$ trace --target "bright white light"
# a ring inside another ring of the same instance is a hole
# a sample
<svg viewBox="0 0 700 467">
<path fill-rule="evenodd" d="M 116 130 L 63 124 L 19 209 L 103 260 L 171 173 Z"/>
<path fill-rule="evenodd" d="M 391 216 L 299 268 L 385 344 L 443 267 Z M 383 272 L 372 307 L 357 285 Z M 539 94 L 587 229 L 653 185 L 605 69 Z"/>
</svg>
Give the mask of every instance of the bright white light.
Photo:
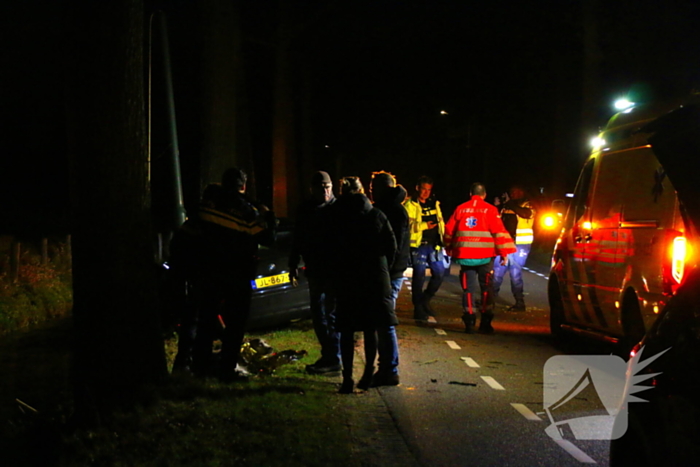
<svg viewBox="0 0 700 467">
<path fill-rule="evenodd" d="M 441 110 L 440 113 L 442 115 L 448 115 L 448 112 L 444 110 Z"/>
<path fill-rule="evenodd" d="M 636 103 L 630 101 L 625 98 L 623 98 L 616 101 L 615 100 L 614 106 L 616 109 L 621 111 L 624 110 L 628 109 L 634 106 L 635 104 Z"/>
<path fill-rule="evenodd" d="M 603 138 L 599 137 L 595 137 L 591 139 L 590 143 L 593 148 L 599 148 L 605 145 L 605 141 Z"/>
<path fill-rule="evenodd" d="M 573 198 L 574 196 L 574 194 L 572 193 L 567 193 L 566 192 L 565 197 L 569 198 Z"/>
</svg>

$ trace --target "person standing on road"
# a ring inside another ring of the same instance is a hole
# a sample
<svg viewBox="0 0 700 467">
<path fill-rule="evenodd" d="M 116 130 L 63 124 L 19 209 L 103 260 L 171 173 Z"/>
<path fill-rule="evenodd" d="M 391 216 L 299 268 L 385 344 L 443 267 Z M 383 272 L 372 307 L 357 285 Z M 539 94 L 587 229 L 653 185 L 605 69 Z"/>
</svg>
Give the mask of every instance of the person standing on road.
<svg viewBox="0 0 700 467">
<path fill-rule="evenodd" d="M 499 261 L 504 263 L 508 254 L 516 252 L 514 242 L 503 225 L 496 208 L 485 201 L 486 193 L 485 185 L 475 182 L 470 189 L 471 199 L 457 207 L 446 225 L 445 238 L 445 247 L 455 263 L 461 265 L 460 280 L 463 291 L 463 320 L 467 333 L 474 333 L 476 318 L 474 298 L 476 294 L 476 284 L 478 279 L 481 293 L 481 316 L 479 333 L 493 333 L 492 321 L 493 317 L 493 303 L 491 279 L 494 256 L 499 256 Z"/>
<path fill-rule="evenodd" d="M 398 324 L 392 305 L 392 295 L 389 271 L 396 253 L 396 241 L 390 224 L 385 214 L 373 207 L 366 196 L 360 179 L 356 177 L 347 177 L 341 180 L 341 195 L 334 208 L 335 244 L 334 260 L 337 297 L 337 328 L 341 334 L 342 375 L 343 379 L 339 392 L 345 394 L 353 392 L 354 333 L 360 331 L 364 332 L 365 369 L 357 387 L 364 390 L 371 386 L 377 349 L 376 330 Z"/>
<path fill-rule="evenodd" d="M 508 255 L 505 266 L 498 262 L 494 263 L 494 278 L 493 282 L 494 292 L 494 300 L 498 295 L 506 272 L 510 272 L 511 290 L 515 300 L 515 304 L 507 309 L 511 311 L 526 311 L 524 299 L 524 287 L 522 273 L 522 269 L 525 265 L 534 239 L 534 232 L 533 227 L 535 211 L 526 197 L 525 192 L 520 186 L 515 185 L 510 188 L 509 192 L 504 194 L 503 201 L 496 197 L 496 206 L 501 205 L 500 210 L 501 219 L 506 229 L 514 240 L 517 251 Z"/>
<path fill-rule="evenodd" d="M 433 180 L 426 176 L 421 176 L 417 181 L 415 194 L 404 203 L 409 219 L 410 242 L 412 269 L 412 300 L 414 307 L 414 320 L 427 320 L 428 316 L 435 316 L 434 311 L 429 303 L 441 286 L 445 273 L 443 242 L 445 226 L 439 202 L 432 197 Z M 423 289 L 427 267 L 431 272 L 431 277 L 425 290 Z"/>
<path fill-rule="evenodd" d="M 195 221 L 200 237 L 197 243 L 197 272 L 194 286 L 197 298 L 198 316 L 192 351 L 192 372 L 199 377 L 214 374 L 223 382 L 247 379 L 248 373 L 237 366 L 238 360 L 250 311 L 252 290 L 251 283 L 256 273 L 258 244 L 270 246 L 274 243 L 276 228 L 276 219 L 273 213 L 263 205 L 255 205 L 245 194 L 247 175 L 237 167 L 226 170 L 222 178 L 221 188 L 212 204 L 203 204 L 200 208 Z M 221 339 L 220 365 L 218 369 L 211 369 L 212 347 L 220 315 L 225 326 Z"/>
<path fill-rule="evenodd" d="M 397 244 L 397 253 L 389 272 L 392 292 L 392 307 L 395 313 L 397 299 L 404 280 L 403 274 L 408 265 L 410 252 L 410 236 L 408 228 L 408 215 L 402 204 L 406 198 L 408 192 L 400 185 L 396 185 L 395 177 L 390 173 L 382 171 L 373 173 L 370 188 L 375 207 L 385 214 L 392 228 Z M 377 327 L 379 360 L 378 371 L 373 377 L 372 386 L 391 386 L 399 384 L 399 349 L 395 326 Z"/>
<path fill-rule="evenodd" d="M 302 257 L 305 267 L 304 272 L 308 281 L 312 316 L 315 333 L 321 347 L 321 357 L 314 363 L 306 366 L 306 371 L 313 374 L 323 374 L 341 371 L 340 340 L 339 334 L 335 329 L 336 300 L 331 277 L 332 269 L 332 244 L 331 211 L 336 201 L 333 192 L 333 186 L 329 173 L 319 170 L 312 175 L 310 188 L 311 197 L 300 205 L 297 214 L 293 246 L 289 260 L 290 279 L 295 280 L 298 276 L 298 268 Z"/>
</svg>

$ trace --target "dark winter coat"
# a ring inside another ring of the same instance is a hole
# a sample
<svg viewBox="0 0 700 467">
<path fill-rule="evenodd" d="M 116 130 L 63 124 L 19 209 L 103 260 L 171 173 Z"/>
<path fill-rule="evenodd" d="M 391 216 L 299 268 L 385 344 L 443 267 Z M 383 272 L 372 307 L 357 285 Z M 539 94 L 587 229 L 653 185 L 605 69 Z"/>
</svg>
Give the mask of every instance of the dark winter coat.
<svg viewBox="0 0 700 467">
<path fill-rule="evenodd" d="M 314 277 L 330 274 L 332 267 L 332 255 L 333 235 L 330 215 L 337 198 L 333 198 L 327 202 L 319 204 L 313 199 L 309 199 L 301 203 L 297 211 L 292 251 L 290 252 L 289 265 L 290 269 L 297 269 L 302 256 L 304 262 L 306 275 Z"/>
<path fill-rule="evenodd" d="M 176 234 L 171 245 L 172 266 L 186 270 L 186 275 L 193 279 L 217 277 L 224 279 L 228 277 L 240 277 L 251 279 L 255 277 L 257 260 L 258 244 L 270 246 L 275 242 L 276 219 L 271 211 L 261 213 L 244 194 L 233 193 L 220 197 L 215 207 L 202 205 L 194 218 L 187 221 Z"/>
<path fill-rule="evenodd" d="M 368 198 L 362 194 L 354 194 L 341 196 L 334 206 L 333 213 L 335 236 L 334 258 L 337 293 L 337 317 L 336 328 L 340 331 L 357 331 L 368 330 L 399 324 L 393 309 L 389 273 L 390 263 L 396 254 L 396 243 L 389 220 L 380 210 L 373 208 Z"/>
<path fill-rule="evenodd" d="M 407 195 L 406 190 L 401 185 L 387 189 L 381 199 L 375 199 L 374 207 L 382 211 L 388 219 L 394 233 L 397 244 L 397 251 L 396 256 L 390 270 L 390 278 L 393 280 L 402 277 L 404 272 L 408 266 L 410 253 L 410 232 L 408 227 L 409 223 L 407 212 L 403 205 Z"/>
</svg>

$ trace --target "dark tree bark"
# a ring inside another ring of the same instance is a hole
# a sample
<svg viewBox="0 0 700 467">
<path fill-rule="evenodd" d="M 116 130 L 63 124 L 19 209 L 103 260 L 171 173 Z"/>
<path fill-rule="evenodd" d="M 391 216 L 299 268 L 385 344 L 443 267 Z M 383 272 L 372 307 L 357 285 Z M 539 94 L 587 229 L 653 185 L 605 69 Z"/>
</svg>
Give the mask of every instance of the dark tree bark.
<svg viewBox="0 0 700 467">
<path fill-rule="evenodd" d="M 243 76 L 242 41 L 239 6 L 237 2 L 228 0 L 202 0 L 199 4 L 201 19 L 200 29 L 202 38 L 201 57 L 201 105 L 200 109 L 202 138 L 200 158 L 201 168 L 201 184 L 203 188 L 210 183 L 220 182 L 224 171 L 228 168 L 235 166 L 243 169 L 251 176 L 253 167 L 251 157 L 250 136 L 247 132 L 248 128 L 243 97 Z M 254 193 L 254 180 L 250 180 L 249 193 Z"/>
<path fill-rule="evenodd" d="M 74 299 L 76 408 L 79 414 L 107 415 L 117 406 L 128 405 L 140 400 L 146 389 L 166 375 L 163 343 L 159 329 L 153 244 L 149 200 L 144 101 L 144 17 L 142 0 L 86 1 L 74 0 L 68 9 L 66 63 L 66 88 L 71 185 Z"/>
</svg>

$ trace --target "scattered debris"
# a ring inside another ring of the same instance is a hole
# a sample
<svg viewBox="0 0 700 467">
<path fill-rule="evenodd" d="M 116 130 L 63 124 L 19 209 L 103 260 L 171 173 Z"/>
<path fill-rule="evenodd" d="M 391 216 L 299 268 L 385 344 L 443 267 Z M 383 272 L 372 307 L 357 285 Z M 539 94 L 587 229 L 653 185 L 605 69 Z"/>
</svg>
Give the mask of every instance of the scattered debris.
<svg viewBox="0 0 700 467">
<path fill-rule="evenodd" d="M 455 381 L 450 381 L 448 384 L 460 385 L 465 386 L 471 386 L 475 387 L 478 385 L 475 383 L 471 383 Z"/>
<path fill-rule="evenodd" d="M 422 362 L 414 362 L 421 365 L 424 365 L 436 363 L 438 362 L 438 359 L 433 359 L 435 360 L 431 360 Z"/>
<path fill-rule="evenodd" d="M 241 357 L 244 361 L 243 365 L 252 373 L 257 374 L 272 374 L 275 370 L 281 366 L 298 360 L 307 355 L 308 351 L 304 350 L 297 351 L 293 349 L 275 352 L 273 348 L 262 339 L 252 339 L 246 341 L 241 348 Z"/>
</svg>

